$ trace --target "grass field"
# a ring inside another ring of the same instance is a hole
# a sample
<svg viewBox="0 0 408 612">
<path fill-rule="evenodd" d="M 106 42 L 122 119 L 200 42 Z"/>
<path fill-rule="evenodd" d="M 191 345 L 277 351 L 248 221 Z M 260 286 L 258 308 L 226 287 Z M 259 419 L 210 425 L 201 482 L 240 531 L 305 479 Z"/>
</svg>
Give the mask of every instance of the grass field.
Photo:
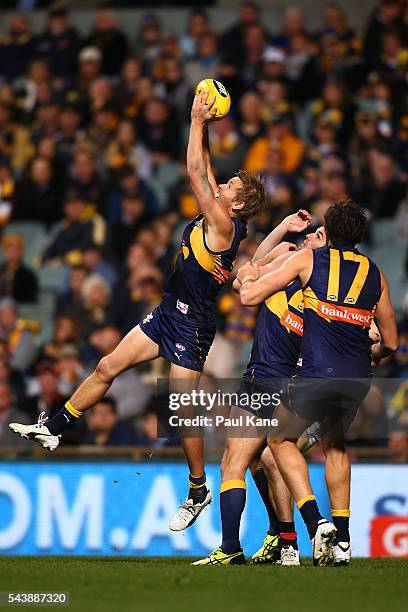
<svg viewBox="0 0 408 612">
<path fill-rule="evenodd" d="M 349 568 L 314 568 L 308 558 L 301 568 L 285 568 L 273 566 L 190 567 L 191 559 L 108 557 L 99 558 L 63 557 L 2 557 L 0 561 L 0 591 L 64 591 L 69 593 L 69 609 L 77 611 L 159 611 L 167 612 L 189 610 L 193 612 L 228 610 L 258 612 L 268 610 L 306 612 L 319 612 L 324 610 L 347 612 L 407 611 L 408 591 L 408 560 L 386 559 L 354 559 Z"/>
</svg>

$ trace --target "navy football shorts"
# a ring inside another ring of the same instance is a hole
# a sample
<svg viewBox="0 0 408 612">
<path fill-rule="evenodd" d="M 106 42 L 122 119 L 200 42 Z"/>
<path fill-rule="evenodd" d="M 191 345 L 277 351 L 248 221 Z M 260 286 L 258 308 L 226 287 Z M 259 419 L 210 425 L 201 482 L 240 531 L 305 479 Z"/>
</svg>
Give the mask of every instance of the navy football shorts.
<svg viewBox="0 0 408 612">
<path fill-rule="evenodd" d="M 244 373 L 237 391 L 238 401 L 238 407 L 262 418 L 272 418 L 274 412 L 280 402 L 281 393 L 286 390 L 287 380 L 262 373 L 255 373 L 255 370 L 248 368 Z"/>
<path fill-rule="evenodd" d="M 202 372 L 206 358 L 214 339 L 216 330 L 215 326 L 211 327 L 201 327 L 190 320 L 181 320 L 169 314 L 164 313 L 161 305 L 159 305 L 139 324 L 142 331 L 154 342 L 160 346 L 160 355 L 170 362 L 191 370 Z"/>
<path fill-rule="evenodd" d="M 283 399 L 285 405 L 293 414 L 309 423 L 317 422 L 321 424 L 321 435 L 327 434 L 339 436 L 344 435 L 354 419 L 360 406 L 368 392 L 370 387 L 370 379 L 351 379 L 307 378 L 296 376 L 289 382 L 287 394 Z"/>
</svg>

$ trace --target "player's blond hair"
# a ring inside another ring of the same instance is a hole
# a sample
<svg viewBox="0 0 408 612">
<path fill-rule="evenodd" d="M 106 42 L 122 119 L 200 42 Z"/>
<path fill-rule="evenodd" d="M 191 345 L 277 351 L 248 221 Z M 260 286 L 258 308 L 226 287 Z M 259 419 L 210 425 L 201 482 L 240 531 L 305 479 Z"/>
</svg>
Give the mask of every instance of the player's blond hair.
<svg viewBox="0 0 408 612">
<path fill-rule="evenodd" d="M 237 189 L 236 200 L 244 203 L 244 207 L 240 210 L 236 210 L 236 215 L 243 220 L 247 220 L 261 213 L 265 206 L 266 200 L 265 188 L 262 179 L 257 175 L 243 170 L 239 170 L 237 176 L 243 185 Z"/>
</svg>

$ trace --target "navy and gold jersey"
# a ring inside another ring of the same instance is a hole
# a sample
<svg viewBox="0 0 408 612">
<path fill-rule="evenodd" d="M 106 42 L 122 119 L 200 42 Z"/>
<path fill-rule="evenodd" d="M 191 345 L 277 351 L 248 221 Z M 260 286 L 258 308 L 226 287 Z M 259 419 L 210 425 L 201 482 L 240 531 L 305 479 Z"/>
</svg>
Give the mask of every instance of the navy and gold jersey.
<svg viewBox="0 0 408 612">
<path fill-rule="evenodd" d="M 303 330 L 303 297 L 300 282 L 296 279 L 284 290 L 278 292 L 265 300 L 260 309 L 257 320 L 251 356 L 244 377 L 259 378 L 289 378 L 294 374 L 300 353 Z"/>
<path fill-rule="evenodd" d="M 211 251 L 206 244 L 204 229 L 204 217 L 201 213 L 185 227 L 179 252 L 174 269 L 167 283 L 162 303 L 163 311 L 172 316 L 183 320 L 187 319 L 201 325 L 208 326 L 214 325 L 216 299 L 221 288 L 230 276 L 241 240 L 246 237 L 246 223 L 236 217 L 232 217 L 235 231 L 232 243 L 229 249 L 219 252 Z"/>
<path fill-rule="evenodd" d="M 371 375 L 371 355 L 369 335 L 369 329 L 381 292 L 381 276 L 378 267 L 367 257 L 354 248 L 339 246 L 328 246 L 313 251 L 313 270 L 307 285 L 303 290 L 304 312 L 304 330 L 301 353 L 302 361 L 297 374 L 307 377 L 365 378 Z"/>
</svg>

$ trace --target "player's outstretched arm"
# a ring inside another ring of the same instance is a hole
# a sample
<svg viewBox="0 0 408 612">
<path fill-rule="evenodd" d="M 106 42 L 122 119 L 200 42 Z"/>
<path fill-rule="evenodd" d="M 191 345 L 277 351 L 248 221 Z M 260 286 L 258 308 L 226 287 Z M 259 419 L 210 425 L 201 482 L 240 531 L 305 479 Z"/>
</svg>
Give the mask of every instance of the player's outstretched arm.
<svg viewBox="0 0 408 612">
<path fill-rule="evenodd" d="M 381 337 L 380 341 L 373 345 L 372 350 L 372 359 L 373 365 L 378 365 L 382 359 L 390 355 L 398 349 L 398 335 L 395 311 L 391 302 L 388 282 L 382 271 L 381 273 L 381 284 L 382 290 L 375 314 L 375 322 Z"/>
<path fill-rule="evenodd" d="M 300 209 L 296 213 L 289 215 L 275 228 L 272 231 L 259 245 L 252 259 L 255 262 L 265 257 L 278 245 L 282 242 L 288 232 L 299 233 L 307 229 L 312 224 L 312 218 L 306 210 Z"/>
<path fill-rule="evenodd" d="M 282 290 L 298 276 L 303 285 L 310 276 L 313 264 L 313 254 L 311 250 L 303 250 L 295 253 L 288 258 L 276 269 L 274 269 L 262 276 L 260 276 L 261 269 L 257 265 L 250 262 L 241 268 L 238 273 L 238 278 L 241 283 L 240 292 L 241 304 L 250 306 L 257 305 L 278 291 Z"/>
<path fill-rule="evenodd" d="M 282 255 L 286 254 L 286 258 L 291 255 L 298 249 L 295 244 L 283 241 L 279 244 L 263 257 L 258 259 L 252 259 L 252 262 L 263 268 L 264 272 L 268 271 L 268 265 L 270 265 L 278 259 L 280 259 Z"/>
<path fill-rule="evenodd" d="M 257 265 L 259 269 L 259 277 L 279 268 L 283 262 L 291 256 L 296 249 L 296 246 L 289 243 L 283 242 L 272 250 L 270 254 L 256 262 L 250 262 Z M 233 282 L 232 288 L 236 293 L 240 293 L 241 283 L 237 276 Z"/>
<path fill-rule="evenodd" d="M 215 234 L 230 241 L 234 228 L 231 218 L 227 211 L 220 206 L 215 198 L 214 191 L 209 179 L 208 172 L 207 160 L 203 142 L 206 125 L 213 117 L 216 111 L 213 107 L 215 99 L 213 96 L 206 104 L 207 93 L 200 92 L 195 95 L 191 113 L 191 122 L 189 139 L 187 151 L 187 170 L 193 191 L 197 199 L 200 210 L 204 215 L 211 230 Z"/>
<path fill-rule="evenodd" d="M 214 194 L 214 196 L 216 192 L 218 187 L 213 171 L 211 161 L 208 128 L 208 124 L 205 124 L 203 132 L 203 148 L 204 156 L 206 164 L 207 172 L 207 177 L 211 187 Z"/>
</svg>

